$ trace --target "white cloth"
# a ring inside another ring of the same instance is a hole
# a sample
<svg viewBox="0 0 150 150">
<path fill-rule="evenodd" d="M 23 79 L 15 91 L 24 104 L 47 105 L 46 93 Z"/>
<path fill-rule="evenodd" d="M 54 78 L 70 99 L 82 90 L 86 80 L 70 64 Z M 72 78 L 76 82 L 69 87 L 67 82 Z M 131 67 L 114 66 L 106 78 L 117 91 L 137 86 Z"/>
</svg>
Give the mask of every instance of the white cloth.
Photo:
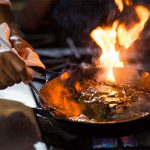
<svg viewBox="0 0 150 150">
<path fill-rule="evenodd" d="M 3 90 L 0 90 L 0 99 L 7 99 L 20 102 L 32 108 L 37 107 L 37 105 L 36 105 L 34 97 L 31 90 L 29 86 L 22 83 L 18 84 L 16 84 L 13 86 Z"/>
</svg>

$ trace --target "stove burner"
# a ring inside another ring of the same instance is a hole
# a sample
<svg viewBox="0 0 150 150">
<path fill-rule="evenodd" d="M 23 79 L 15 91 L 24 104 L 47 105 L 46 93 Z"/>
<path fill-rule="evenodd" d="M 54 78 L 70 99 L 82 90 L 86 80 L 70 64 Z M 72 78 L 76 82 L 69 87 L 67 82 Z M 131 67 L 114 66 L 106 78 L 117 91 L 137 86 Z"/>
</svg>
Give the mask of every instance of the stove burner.
<svg viewBox="0 0 150 150">
<path fill-rule="evenodd" d="M 114 148 L 118 147 L 118 142 L 116 138 L 109 138 L 107 139 L 93 139 L 93 147 L 94 149 L 99 148 Z"/>
</svg>

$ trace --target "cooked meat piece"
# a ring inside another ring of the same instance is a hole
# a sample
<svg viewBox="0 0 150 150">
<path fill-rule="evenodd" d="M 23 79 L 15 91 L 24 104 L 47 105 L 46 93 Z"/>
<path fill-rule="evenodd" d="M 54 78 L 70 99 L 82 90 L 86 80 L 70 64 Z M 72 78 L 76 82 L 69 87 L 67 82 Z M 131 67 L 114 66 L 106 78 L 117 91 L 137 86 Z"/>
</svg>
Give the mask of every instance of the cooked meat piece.
<svg viewBox="0 0 150 150">
<path fill-rule="evenodd" d="M 85 108 L 84 114 L 91 119 L 93 117 L 98 121 L 117 120 L 121 120 L 139 116 L 139 114 L 140 114 L 144 113 L 140 111 L 143 109 L 139 109 L 142 104 L 142 107 L 144 102 L 145 104 L 145 99 L 148 104 L 150 105 L 150 93 L 149 93 L 145 90 L 141 88 L 135 87 L 133 87 L 127 84 L 125 85 L 118 85 L 113 83 L 107 82 L 98 82 L 89 80 L 81 84 L 82 86 L 83 84 L 82 91 L 79 95 L 78 102 L 84 104 Z"/>
</svg>

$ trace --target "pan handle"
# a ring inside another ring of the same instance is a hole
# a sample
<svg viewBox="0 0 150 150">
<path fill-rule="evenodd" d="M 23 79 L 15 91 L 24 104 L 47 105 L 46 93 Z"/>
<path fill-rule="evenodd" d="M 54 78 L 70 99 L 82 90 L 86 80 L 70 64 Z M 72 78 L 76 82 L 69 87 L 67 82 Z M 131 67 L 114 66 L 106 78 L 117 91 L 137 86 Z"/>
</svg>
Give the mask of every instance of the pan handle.
<svg viewBox="0 0 150 150">
<path fill-rule="evenodd" d="M 33 108 L 34 113 L 37 115 L 38 115 L 43 118 L 48 119 L 46 110 L 42 108 Z"/>
</svg>

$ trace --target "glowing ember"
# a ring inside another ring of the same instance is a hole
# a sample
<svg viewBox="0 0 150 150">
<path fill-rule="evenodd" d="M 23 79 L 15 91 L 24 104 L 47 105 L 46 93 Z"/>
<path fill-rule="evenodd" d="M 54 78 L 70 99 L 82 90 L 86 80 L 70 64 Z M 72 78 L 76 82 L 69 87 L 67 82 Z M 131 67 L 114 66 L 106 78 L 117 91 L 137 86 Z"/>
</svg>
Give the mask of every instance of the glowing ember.
<svg viewBox="0 0 150 150">
<path fill-rule="evenodd" d="M 125 4 L 128 6 L 131 6 L 133 4 L 132 1 L 133 0 L 125 0 Z"/>
<path fill-rule="evenodd" d="M 68 79 L 70 76 L 68 72 L 66 72 L 61 75 L 61 79 L 64 80 Z"/>
<path fill-rule="evenodd" d="M 79 81 L 76 81 L 75 86 L 76 91 L 79 92 L 81 91 L 81 87 Z"/>
<path fill-rule="evenodd" d="M 125 23 L 120 23 L 119 20 L 114 21 L 114 23 L 110 26 L 102 27 L 98 27 L 91 32 L 91 36 L 97 44 L 97 45 L 101 47 L 102 51 L 102 54 L 100 58 L 100 63 L 101 67 L 107 67 L 106 77 L 106 81 L 107 80 L 114 82 L 115 82 L 115 79 L 113 73 L 113 67 L 124 67 L 124 66 L 123 62 L 119 59 L 119 51 L 120 50 L 116 49 L 116 44 L 123 46 L 126 49 L 130 47 L 132 43 L 138 39 L 140 35 L 140 34 L 144 28 L 145 25 L 149 18 L 150 13 L 148 9 L 143 6 L 137 5 L 138 6 L 134 6 L 135 12 L 139 20 L 138 22 L 133 25 L 130 29 L 127 29 Z M 123 3 L 124 4 L 127 6 L 129 6 L 133 3 L 132 2 L 131 0 L 115 0 L 117 6 L 120 11 L 123 11 L 124 7 Z"/>
</svg>

